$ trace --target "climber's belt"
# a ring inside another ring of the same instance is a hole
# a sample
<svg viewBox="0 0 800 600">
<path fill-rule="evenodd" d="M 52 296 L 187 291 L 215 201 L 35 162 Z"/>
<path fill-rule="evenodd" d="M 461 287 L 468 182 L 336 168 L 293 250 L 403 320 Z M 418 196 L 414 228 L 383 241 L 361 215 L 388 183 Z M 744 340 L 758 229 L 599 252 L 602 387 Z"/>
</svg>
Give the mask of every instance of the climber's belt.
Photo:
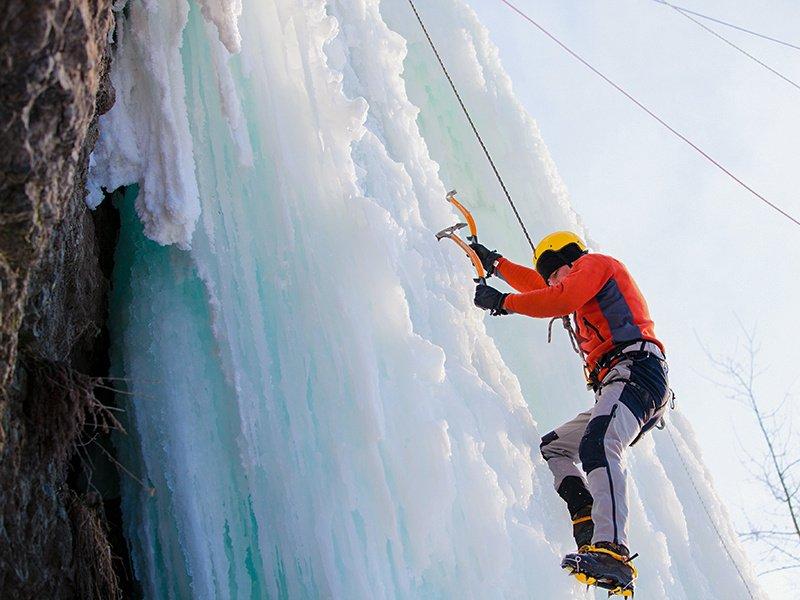
<svg viewBox="0 0 800 600">
<path fill-rule="evenodd" d="M 665 360 L 664 354 L 658 345 L 652 342 L 645 340 L 637 340 L 619 344 L 611 349 L 598 360 L 595 366 L 588 374 L 587 378 L 592 389 L 596 390 L 600 388 L 603 380 L 608 373 L 617 364 L 623 360 L 639 360 L 650 357 L 654 357 L 661 361 Z"/>
</svg>

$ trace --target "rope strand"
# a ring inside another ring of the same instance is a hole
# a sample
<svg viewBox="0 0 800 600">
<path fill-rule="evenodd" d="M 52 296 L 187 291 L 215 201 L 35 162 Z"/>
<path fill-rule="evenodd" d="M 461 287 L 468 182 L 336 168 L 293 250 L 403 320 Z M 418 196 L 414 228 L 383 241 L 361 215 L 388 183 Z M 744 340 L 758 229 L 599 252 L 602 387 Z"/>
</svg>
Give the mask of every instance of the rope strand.
<svg viewBox="0 0 800 600">
<path fill-rule="evenodd" d="M 686 462 L 669 427 L 665 427 L 667 432 L 692 486 L 710 523 L 727 555 L 744 584 L 746 590 L 751 599 L 756 600 L 744 576 L 737 563 L 730 552 L 705 502 L 702 497 Z"/>
<path fill-rule="evenodd" d="M 414 0 L 408 0 L 411 7 L 434 53 L 476 137 L 493 170 L 514 213 L 532 250 L 535 251 L 535 247 L 520 215 L 500 174 L 462 99 L 434 44 L 413 1 Z"/>
<path fill-rule="evenodd" d="M 508 0 L 499 0 L 546 35 L 577 60 L 613 87 L 664 127 L 691 147 L 719 169 L 761 201 L 800 227 L 800 221 L 753 189 L 684 135 L 675 129 L 623 88 L 600 71 L 525 13 Z"/>
<path fill-rule="evenodd" d="M 729 40 L 717 32 L 700 22 L 689 14 L 690 12 L 662 0 L 653 0 L 656 2 L 671 8 L 684 17 L 694 23 L 707 32 L 716 37 L 753 61 L 799 90 L 800 86 L 796 82 L 782 74 L 742 48 Z"/>
<path fill-rule="evenodd" d="M 796 50 L 800 50 L 800 46 L 754 31 L 701 13 L 690 10 L 690 9 L 672 4 L 664 0 L 651 0 L 654 2 L 668 6 L 675 9 L 719 24 L 745 33 L 792 48 Z"/>
</svg>

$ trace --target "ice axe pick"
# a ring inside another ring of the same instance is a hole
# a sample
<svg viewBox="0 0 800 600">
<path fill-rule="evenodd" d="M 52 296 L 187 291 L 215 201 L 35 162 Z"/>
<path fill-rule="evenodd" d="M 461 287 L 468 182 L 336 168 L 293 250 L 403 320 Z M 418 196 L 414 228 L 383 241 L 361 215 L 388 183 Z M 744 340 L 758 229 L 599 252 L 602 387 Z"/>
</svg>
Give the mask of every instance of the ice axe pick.
<svg viewBox="0 0 800 600">
<path fill-rule="evenodd" d="M 468 224 L 462 222 L 443 229 L 436 234 L 436 238 L 440 241 L 445 238 L 451 239 L 454 242 L 465 252 L 470 259 L 477 273 L 477 278 L 474 280 L 478 283 L 485 284 L 486 274 L 480 259 L 476 253 L 465 241 L 461 239 L 457 233 L 461 229 L 468 227 Z"/>
<path fill-rule="evenodd" d="M 459 202 L 456 198 L 457 191 L 454 189 L 447 193 L 446 200 L 454 206 L 464 217 L 467 223 L 461 225 L 463 226 L 469 225 L 470 235 L 466 237 L 469 242 L 474 243 L 478 243 L 477 233 L 477 229 L 475 221 L 470 211 Z"/>
</svg>

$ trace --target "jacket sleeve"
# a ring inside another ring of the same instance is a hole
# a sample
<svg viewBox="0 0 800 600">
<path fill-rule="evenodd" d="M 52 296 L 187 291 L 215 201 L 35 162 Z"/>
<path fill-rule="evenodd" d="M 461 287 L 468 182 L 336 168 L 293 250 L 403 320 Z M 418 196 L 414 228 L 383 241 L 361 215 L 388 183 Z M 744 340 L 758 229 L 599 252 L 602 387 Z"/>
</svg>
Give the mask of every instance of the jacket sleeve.
<svg viewBox="0 0 800 600">
<path fill-rule="evenodd" d="M 496 271 L 506 282 L 519 292 L 528 292 L 547 287 L 546 283 L 538 272 L 533 269 L 517 264 L 505 258 L 501 258 L 497 261 Z"/>
<path fill-rule="evenodd" d="M 612 275 L 612 270 L 609 264 L 599 255 L 587 255 L 576 262 L 566 278 L 560 284 L 518 294 L 510 294 L 504 301 L 503 308 L 511 312 L 523 314 L 534 317 L 558 317 L 567 315 L 572 313 L 592 299 L 601 289 Z"/>
</svg>

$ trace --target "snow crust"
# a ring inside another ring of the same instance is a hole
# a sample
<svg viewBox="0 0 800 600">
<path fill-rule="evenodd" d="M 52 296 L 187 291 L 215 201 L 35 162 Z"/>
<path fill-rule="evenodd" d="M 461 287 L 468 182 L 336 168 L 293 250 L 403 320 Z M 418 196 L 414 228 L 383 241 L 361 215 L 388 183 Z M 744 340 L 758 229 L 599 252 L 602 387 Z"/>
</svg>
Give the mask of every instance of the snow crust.
<svg viewBox="0 0 800 600">
<path fill-rule="evenodd" d="M 242 12 L 242 5 L 241 0 L 198 0 L 202 13 L 207 20 L 215 25 L 217 31 L 221 42 L 230 53 L 238 53 L 241 49 L 241 35 L 238 28 L 238 19 Z"/>
<path fill-rule="evenodd" d="M 110 191 L 124 184 L 140 183 L 137 211 L 144 224 L 148 236 L 163 244 L 176 243 L 187 248 L 200 209 L 185 99 L 183 69 L 180 47 L 189 7 L 187 2 L 141 2 L 128 3 L 129 20 L 116 28 L 118 50 L 115 54 L 111 77 L 116 93 L 115 106 L 100 121 L 101 136 L 91 157 L 87 201 L 91 208 L 103 200 L 102 187 Z"/>
<path fill-rule="evenodd" d="M 443 197 L 454 186 L 474 212 L 482 240 L 520 263 L 531 253 L 407 3 L 364 0 L 133 2 L 119 29 L 113 75 L 119 103 L 101 122 L 101 140 L 93 157 L 91 204 L 101 201 L 100 189 L 133 183 L 120 206 L 124 225 L 116 259 L 112 320 L 115 368 L 126 380 L 131 436 L 117 440 L 122 458 L 156 494 L 125 478 L 123 512 L 136 570 L 148 598 L 586 598 L 586 594 L 557 568 L 562 555 L 571 549 L 569 518 L 538 452 L 539 436 L 591 404 L 577 361 L 562 336 L 547 347 L 545 325 L 519 316 L 492 320 L 473 307 L 470 266 L 453 244 L 435 242 L 434 232 L 459 220 Z M 749 598 L 721 543 L 732 554 L 755 597 L 761 593 L 702 462 L 690 426 L 675 411 L 671 428 L 680 456 L 666 433 L 657 432 L 632 449 L 631 532 L 641 574 L 637 595 L 646 598 Z M 487 32 L 462 0 L 419 3 L 424 18 L 534 237 L 559 227 L 584 231 L 534 122 L 517 100 Z"/>
</svg>

